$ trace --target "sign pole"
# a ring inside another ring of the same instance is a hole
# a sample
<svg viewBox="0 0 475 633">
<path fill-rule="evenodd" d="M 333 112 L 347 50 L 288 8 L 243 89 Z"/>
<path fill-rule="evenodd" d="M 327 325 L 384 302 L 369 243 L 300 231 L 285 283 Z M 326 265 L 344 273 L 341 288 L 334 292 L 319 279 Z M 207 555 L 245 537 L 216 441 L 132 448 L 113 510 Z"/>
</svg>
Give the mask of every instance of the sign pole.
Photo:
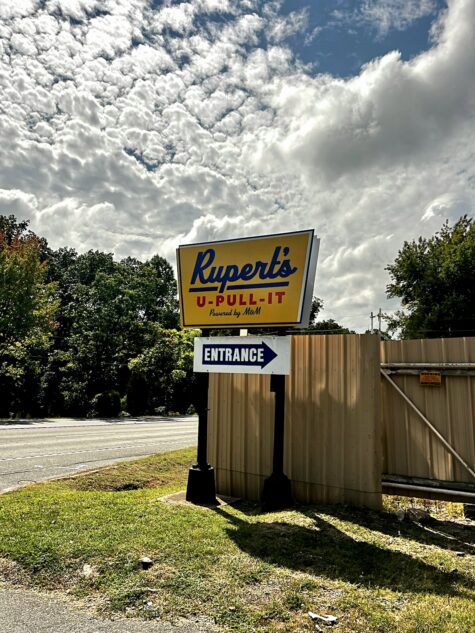
<svg viewBox="0 0 475 633">
<path fill-rule="evenodd" d="M 195 405 L 198 415 L 198 432 L 197 463 L 192 466 L 189 471 L 188 482 L 186 494 L 186 500 L 195 504 L 210 505 L 217 505 L 214 469 L 207 461 L 208 408 L 209 377 L 209 373 L 195 373 L 196 379 Z"/>
<path fill-rule="evenodd" d="M 284 443 L 285 421 L 285 395 L 286 375 L 271 375 L 270 382 L 270 389 L 275 395 L 274 434 L 273 457 L 273 471 L 271 475 L 264 480 L 263 490 L 261 500 L 263 511 L 272 511 L 287 508 L 293 505 L 293 501 L 291 491 L 291 482 L 284 472 Z"/>
</svg>

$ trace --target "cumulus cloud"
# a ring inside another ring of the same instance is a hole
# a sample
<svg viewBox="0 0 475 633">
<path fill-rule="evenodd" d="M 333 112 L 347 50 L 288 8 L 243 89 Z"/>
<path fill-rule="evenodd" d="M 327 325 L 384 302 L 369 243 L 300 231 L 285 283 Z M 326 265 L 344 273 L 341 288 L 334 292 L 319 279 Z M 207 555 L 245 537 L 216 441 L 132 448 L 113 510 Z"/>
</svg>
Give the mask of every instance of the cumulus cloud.
<svg viewBox="0 0 475 633">
<path fill-rule="evenodd" d="M 444 221 L 473 210 L 475 197 L 473 149 L 475 138 L 475 5 L 472 0 L 452 0 L 434 24 L 431 47 L 408 63 L 395 51 L 371 62 L 356 76 L 344 80 L 327 75 L 309 73 L 286 44 L 287 36 L 306 30 L 307 13 L 297 11 L 284 18 L 279 12 L 280 2 L 194 0 L 153 4 L 147 0 L 21 0 L 3 0 L 0 7 L 0 165 L 0 213 L 14 212 L 22 219 L 30 216 L 33 229 L 47 237 L 53 247 L 101 248 L 122 256 L 148 257 L 157 252 L 173 260 L 176 244 L 315 227 L 322 238 L 316 290 L 328 306 L 324 315 L 365 330 L 370 310 L 395 308 L 396 302 L 385 302 L 386 265 L 391 262 L 404 240 L 432 234 Z M 360 6 L 359 19 L 370 21 L 379 32 L 402 28 L 433 11 L 433 1 L 367 0 Z"/>
<path fill-rule="evenodd" d="M 40 2 L 40 0 L 7 0 L 0 5 L 0 18 L 5 19 L 10 19 L 14 17 L 24 17 L 33 14 Z"/>
</svg>

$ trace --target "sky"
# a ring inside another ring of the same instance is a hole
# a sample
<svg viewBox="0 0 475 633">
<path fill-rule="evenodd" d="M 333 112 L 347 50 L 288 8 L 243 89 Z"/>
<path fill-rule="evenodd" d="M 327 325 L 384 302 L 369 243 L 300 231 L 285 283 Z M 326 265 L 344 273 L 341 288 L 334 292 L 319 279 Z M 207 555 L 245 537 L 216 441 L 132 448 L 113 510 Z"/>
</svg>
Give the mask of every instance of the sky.
<svg viewBox="0 0 475 633">
<path fill-rule="evenodd" d="M 0 0 L 0 212 L 31 220 L 31 229 L 48 239 L 51 248 L 73 247 L 80 253 L 94 248 L 144 260 L 158 253 L 175 265 L 175 247 L 184 244 L 314 228 L 321 239 L 315 293 L 325 301 L 323 316 L 362 332 L 370 326 L 369 312 L 391 312 L 399 307 L 398 299 L 386 299 L 387 270 L 405 241 L 433 235 L 447 219 L 452 223 L 475 209 L 475 0 L 187 0 Z"/>
</svg>

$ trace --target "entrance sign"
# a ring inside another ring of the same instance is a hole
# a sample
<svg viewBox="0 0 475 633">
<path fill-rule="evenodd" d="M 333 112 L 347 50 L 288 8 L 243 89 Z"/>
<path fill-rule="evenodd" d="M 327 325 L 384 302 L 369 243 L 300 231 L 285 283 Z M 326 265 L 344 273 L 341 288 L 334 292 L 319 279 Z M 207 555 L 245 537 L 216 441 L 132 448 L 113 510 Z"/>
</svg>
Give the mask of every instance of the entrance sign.
<svg viewBox="0 0 475 633">
<path fill-rule="evenodd" d="M 198 328 L 246 328 L 268 326 L 287 326 L 306 327 L 309 320 L 319 243 L 312 229 L 298 232 L 180 246 L 177 251 L 180 309 L 182 326 Z"/>
<path fill-rule="evenodd" d="M 218 337 L 202 338 L 198 337 L 194 339 L 194 371 L 202 373 L 234 373 L 273 374 L 288 375 L 290 371 L 290 337 Z"/>
</svg>

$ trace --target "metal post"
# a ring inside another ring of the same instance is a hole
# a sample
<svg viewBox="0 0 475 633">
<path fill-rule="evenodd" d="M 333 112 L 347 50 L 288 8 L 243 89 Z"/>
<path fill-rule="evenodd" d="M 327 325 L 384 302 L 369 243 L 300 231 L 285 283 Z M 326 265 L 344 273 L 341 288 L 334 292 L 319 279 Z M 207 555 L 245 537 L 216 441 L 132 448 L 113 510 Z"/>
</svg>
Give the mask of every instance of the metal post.
<svg viewBox="0 0 475 633">
<path fill-rule="evenodd" d="M 207 439 L 208 417 L 208 403 L 209 381 L 209 373 L 198 373 L 196 376 L 197 391 L 196 396 L 196 408 L 198 415 L 199 422 L 198 427 L 197 464 L 198 468 L 205 469 L 209 468 L 207 461 Z"/>
<path fill-rule="evenodd" d="M 263 490 L 261 500 L 263 511 L 270 511 L 287 508 L 293 505 L 293 501 L 291 491 L 291 482 L 288 477 L 284 474 L 284 459 L 285 405 L 285 395 L 286 375 L 271 375 L 270 384 L 270 388 L 275 394 L 274 434 L 273 457 L 273 471 L 271 475 L 264 480 Z"/>
<path fill-rule="evenodd" d="M 275 394 L 275 419 L 273 457 L 273 473 L 280 475 L 283 474 L 284 440 L 284 426 L 285 404 L 285 375 L 272 375 L 270 388 Z"/>
<path fill-rule="evenodd" d="M 214 470 L 212 466 L 207 463 L 208 402 L 209 380 L 209 373 L 196 373 L 196 380 L 195 405 L 198 415 L 198 434 L 197 463 L 190 467 L 186 495 L 186 500 L 196 504 L 211 505 L 217 505 Z"/>
</svg>

